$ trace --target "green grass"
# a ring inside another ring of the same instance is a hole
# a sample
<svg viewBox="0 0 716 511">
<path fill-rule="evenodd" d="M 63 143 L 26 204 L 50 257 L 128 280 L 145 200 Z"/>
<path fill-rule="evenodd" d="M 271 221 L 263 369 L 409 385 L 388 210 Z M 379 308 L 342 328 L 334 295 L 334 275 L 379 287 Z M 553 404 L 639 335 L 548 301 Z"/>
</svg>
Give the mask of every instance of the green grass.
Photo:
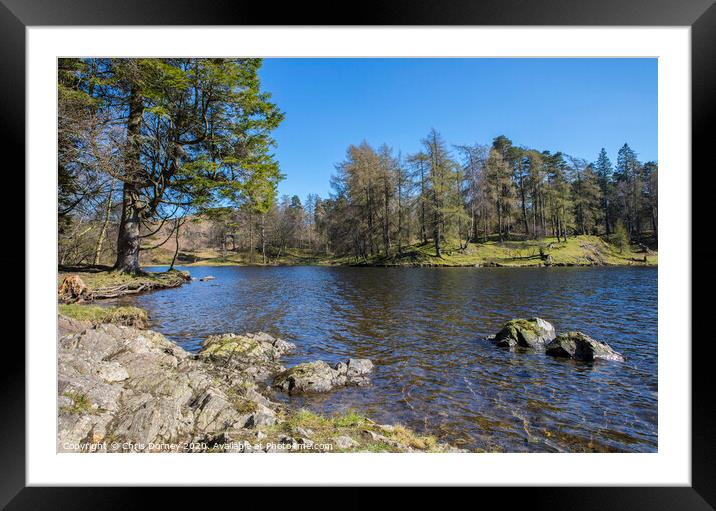
<svg viewBox="0 0 716 511">
<path fill-rule="evenodd" d="M 550 237 L 535 240 L 509 241 L 499 242 L 493 235 L 487 242 L 469 243 L 463 250 L 456 240 L 443 242 L 443 257 L 436 257 L 433 242 L 419 243 L 404 247 L 400 256 L 394 246 L 388 256 L 382 254 L 365 259 L 352 256 L 337 256 L 312 253 L 308 250 L 290 249 L 278 256 L 271 255 L 267 264 L 279 266 L 302 265 L 323 265 L 332 266 L 355 265 L 380 266 L 493 266 L 515 267 L 554 266 L 625 265 L 658 266 L 658 256 L 656 252 L 643 253 L 634 245 L 621 250 L 601 236 L 590 235 L 570 236 L 566 242 Z M 253 263 L 248 252 L 228 252 L 226 257 L 220 257 L 215 251 L 208 250 L 184 255 L 193 262 L 181 263 L 186 266 L 214 266 L 263 265 L 260 252 L 254 252 Z"/>
<path fill-rule="evenodd" d="M 146 311 L 140 308 L 131 306 L 113 307 L 105 307 L 77 304 L 59 304 L 59 313 L 65 316 L 81 321 L 89 321 L 96 324 L 103 323 L 110 323 L 140 327 L 146 327 L 148 322 L 148 315 Z"/>
<path fill-rule="evenodd" d="M 72 400 L 72 405 L 61 406 L 61 411 L 75 415 L 82 415 L 96 412 L 91 402 L 87 396 L 76 392 L 66 392 L 62 395 Z"/>
<path fill-rule="evenodd" d="M 569 238 L 565 241 L 559 241 L 555 238 L 545 238 L 537 240 L 511 241 L 500 242 L 495 240 L 479 243 L 469 243 L 463 250 L 456 241 L 444 242 L 442 249 L 442 257 L 436 257 L 433 243 L 411 245 L 403 250 L 402 254 L 392 253 L 388 256 L 380 255 L 358 262 L 356 264 L 398 266 L 498 266 L 511 267 L 550 266 L 629 265 L 658 265 L 658 256 L 654 251 L 647 254 L 638 252 L 635 246 L 622 251 L 598 236 L 583 235 Z"/>
<path fill-rule="evenodd" d="M 281 438 L 288 436 L 297 439 L 300 435 L 297 430 L 302 430 L 308 433 L 312 441 L 318 444 L 331 444 L 334 448 L 329 452 L 404 452 L 407 447 L 426 452 L 438 452 L 440 447 L 436 439 L 431 436 L 422 436 L 401 425 L 397 425 L 384 428 L 357 412 L 352 410 L 343 413 L 330 416 L 323 416 L 306 409 L 298 409 L 281 417 L 278 423 L 272 426 L 259 428 L 267 436 L 260 441 L 264 443 L 278 443 Z M 335 439 L 341 436 L 347 436 L 353 439 L 358 444 L 342 450 L 335 445 Z M 374 439 L 369 432 L 373 432 L 380 436 Z M 255 442 L 255 439 L 246 438 L 246 440 Z M 313 452 L 309 450 L 304 452 Z"/>
<path fill-rule="evenodd" d="M 203 250 L 192 252 L 183 252 L 176 264 L 183 266 L 233 266 L 264 265 L 261 251 L 254 251 L 253 256 L 247 251 L 227 251 L 225 258 L 216 250 Z M 288 266 L 320 264 L 325 257 L 306 250 L 291 248 L 279 254 L 267 254 L 267 266 Z M 163 265 L 171 263 L 172 254 L 157 254 L 151 258 L 151 264 Z"/>
<path fill-rule="evenodd" d="M 174 270 L 169 272 L 148 272 L 136 275 L 114 271 L 78 272 L 72 272 L 72 274 L 77 274 L 92 291 L 124 285 L 138 285 L 146 283 L 161 285 L 172 285 L 184 280 L 178 271 Z M 60 282 L 64 276 L 68 274 L 63 272 L 60 276 Z"/>
</svg>

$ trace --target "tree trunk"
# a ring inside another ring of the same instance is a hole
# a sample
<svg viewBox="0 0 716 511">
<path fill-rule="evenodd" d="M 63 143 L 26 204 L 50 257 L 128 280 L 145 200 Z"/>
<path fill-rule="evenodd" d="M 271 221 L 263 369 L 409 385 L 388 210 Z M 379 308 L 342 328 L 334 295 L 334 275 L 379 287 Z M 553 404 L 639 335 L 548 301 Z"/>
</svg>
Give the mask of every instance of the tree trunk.
<svg viewBox="0 0 716 511">
<path fill-rule="evenodd" d="M 115 181 L 114 177 L 112 176 L 110 188 L 105 209 L 105 213 L 101 230 L 98 237 L 94 256 L 93 265 L 98 265 L 100 261 L 100 257 L 102 248 L 110 220 Z"/>
<path fill-rule="evenodd" d="M 425 188 L 424 177 L 421 162 L 421 184 L 420 201 L 421 213 L 420 217 L 421 221 L 420 223 L 421 227 L 421 240 L 423 244 L 427 243 L 426 213 L 425 208 Z"/>
<path fill-rule="evenodd" d="M 250 262 L 253 263 L 254 261 L 254 254 L 253 231 L 253 217 L 250 211 L 249 216 L 249 240 Z"/>
<path fill-rule="evenodd" d="M 266 256 L 266 247 L 265 224 L 265 214 L 261 214 L 261 229 L 262 249 L 262 253 L 263 263 L 265 266 L 267 261 Z"/>
<path fill-rule="evenodd" d="M 170 272 L 174 267 L 178 255 L 179 249 L 179 228 L 181 227 L 180 220 L 177 218 L 175 221 L 175 251 L 169 268 Z"/>
<path fill-rule="evenodd" d="M 140 239 L 140 214 L 141 204 L 139 192 L 135 184 L 140 170 L 141 127 L 143 111 L 143 103 L 141 95 L 135 84 L 130 91 L 129 108 L 129 113 L 127 125 L 127 147 L 125 157 L 123 194 L 122 205 L 122 216 L 119 228 L 117 247 L 117 260 L 115 264 L 115 269 L 122 272 L 135 273 L 140 271 L 139 259 Z"/>
<path fill-rule="evenodd" d="M 433 236 L 434 236 L 434 241 L 436 256 L 438 257 L 442 257 L 441 245 L 441 241 L 440 239 L 441 235 L 440 228 L 440 222 L 436 219 Z"/>
<path fill-rule="evenodd" d="M 118 271 L 136 274 L 140 272 L 139 258 L 140 238 L 140 230 L 139 199 L 135 189 L 130 183 L 124 183 L 123 191 L 122 212 L 122 216 L 119 228 L 117 247 L 117 260 L 114 268 Z"/>
</svg>

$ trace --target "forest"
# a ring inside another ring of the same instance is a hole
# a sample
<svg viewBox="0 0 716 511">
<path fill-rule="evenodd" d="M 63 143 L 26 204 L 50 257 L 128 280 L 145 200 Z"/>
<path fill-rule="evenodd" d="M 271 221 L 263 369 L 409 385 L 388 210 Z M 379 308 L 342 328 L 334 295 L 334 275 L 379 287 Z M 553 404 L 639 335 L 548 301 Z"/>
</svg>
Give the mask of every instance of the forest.
<svg viewBox="0 0 716 511">
<path fill-rule="evenodd" d="M 259 59 L 60 59 L 58 70 L 58 218 L 59 262 L 62 266 L 106 264 L 124 272 L 140 272 L 140 254 L 163 253 L 173 267 L 186 247 L 209 249 L 224 260 L 230 252 L 243 252 L 251 264 L 270 264 L 290 252 L 359 261 L 408 257 L 417 245 L 441 259 L 446 250 L 462 252 L 472 245 L 550 238 L 562 243 L 576 236 L 598 236 L 618 249 L 636 246 L 652 249 L 658 244 L 658 163 L 640 161 L 636 152 L 625 142 L 613 164 L 605 148 L 596 149 L 593 161 L 561 152 L 521 146 L 501 134 L 485 144 L 451 145 L 433 128 L 420 142 L 420 149 L 408 155 L 386 144 L 375 147 L 365 141 L 349 146 L 331 176 L 332 193 L 327 197 L 278 196 L 278 183 L 291 174 L 276 161 L 272 134 L 285 117 L 258 80 Z"/>
</svg>

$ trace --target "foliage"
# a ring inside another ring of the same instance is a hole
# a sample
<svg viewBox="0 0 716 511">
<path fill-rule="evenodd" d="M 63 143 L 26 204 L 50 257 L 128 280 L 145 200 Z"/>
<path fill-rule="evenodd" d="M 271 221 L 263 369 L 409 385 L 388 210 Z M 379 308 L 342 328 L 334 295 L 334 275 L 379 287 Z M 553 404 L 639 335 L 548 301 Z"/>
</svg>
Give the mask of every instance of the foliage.
<svg viewBox="0 0 716 511">
<path fill-rule="evenodd" d="M 72 213 L 82 221 L 86 213 L 76 207 L 102 195 L 106 182 L 116 179 L 122 183 L 116 192 L 122 209 L 113 213 L 118 224 L 117 268 L 125 271 L 138 272 L 138 252 L 142 249 L 140 229 L 148 222 L 180 217 L 218 205 L 252 202 L 260 209 L 269 209 L 280 176 L 278 165 L 270 151 L 274 143 L 271 134 L 284 117 L 260 86 L 257 73 L 261 59 L 195 58 L 145 59 L 94 59 L 61 59 L 58 72 L 60 123 L 59 195 L 61 216 Z M 111 214 L 112 192 L 104 202 Z"/>
</svg>

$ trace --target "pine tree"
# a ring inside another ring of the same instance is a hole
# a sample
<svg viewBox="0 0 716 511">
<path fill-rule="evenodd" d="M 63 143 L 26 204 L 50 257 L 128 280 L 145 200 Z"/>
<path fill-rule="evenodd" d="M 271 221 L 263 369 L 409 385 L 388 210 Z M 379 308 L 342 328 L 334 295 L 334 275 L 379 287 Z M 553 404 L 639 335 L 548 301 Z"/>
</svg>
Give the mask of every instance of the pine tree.
<svg viewBox="0 0 716 511">
<path fill-rule="evenodd" d="M 610 212 L 611 204 L 610 199 L 613 193 L 612 178 L 613 180 L 613 171 L 611 162 L 608 157 L 606 150 L 602 148 L 594 165 L 594 169 L 596 173 L 601 191 L 601 201 L 605 231 L 606 235 L 611 235 L 611 223 Z"/>
</svg>

